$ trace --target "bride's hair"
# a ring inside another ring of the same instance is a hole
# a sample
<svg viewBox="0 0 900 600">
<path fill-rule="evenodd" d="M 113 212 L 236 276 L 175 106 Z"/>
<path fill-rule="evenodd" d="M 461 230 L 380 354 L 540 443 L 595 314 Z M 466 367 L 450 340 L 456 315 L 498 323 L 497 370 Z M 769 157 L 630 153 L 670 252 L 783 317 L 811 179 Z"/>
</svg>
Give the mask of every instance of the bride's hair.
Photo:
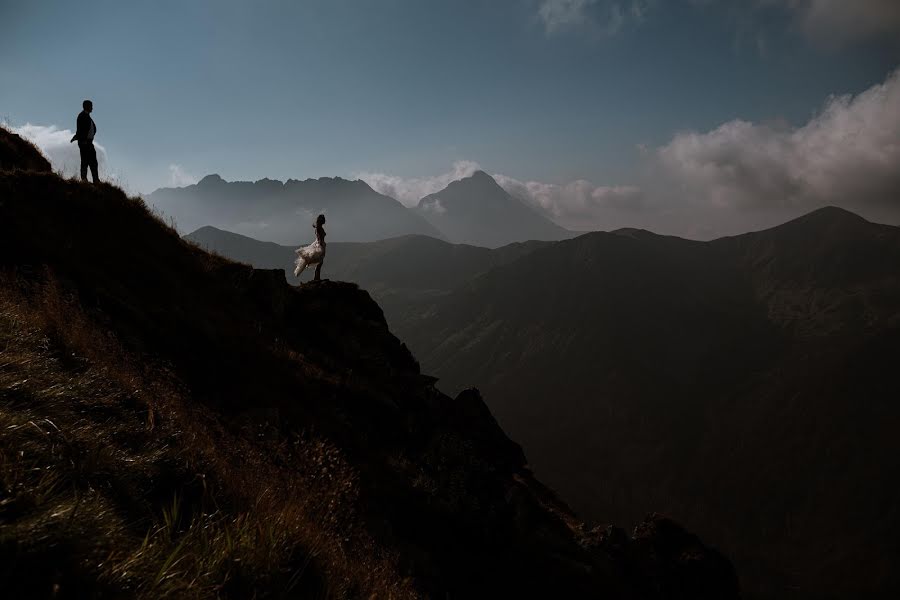
<svg viewBox="0 0 900 600">
<path fill-rule="evenodd" d="M 321 225 L 322 223 L 323 225 L 325 221 L 325 217 L 323 214 L 319 214 L 314 224 L 313 225 L 314 228 Z"/>
</svg>

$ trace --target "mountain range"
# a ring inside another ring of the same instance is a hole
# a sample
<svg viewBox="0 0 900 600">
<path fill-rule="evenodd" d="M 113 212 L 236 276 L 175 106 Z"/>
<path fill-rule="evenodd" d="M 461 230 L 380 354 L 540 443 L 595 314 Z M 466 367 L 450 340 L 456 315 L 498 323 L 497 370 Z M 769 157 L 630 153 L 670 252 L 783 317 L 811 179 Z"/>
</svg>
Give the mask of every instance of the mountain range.
<svg viewBox="0 0 900 600">
<path fill-rule="evenodd" d="M 368 243 L 328 242 L 324 276 L 330 279 L 354 281 L 369 291 L 382 307 L 389 324 L 399 326 L 434 301 L 436 297 L 447 294 L 473 277 L 494 267 L 513 261 L 548 243 L 537 241 L 518 243 L 495 249 L 452 243 L 422 235 L 409 235 Z M 184 237 L 204 249 L 258 268 L 283 269 L 293 282 L 294 247 L 261 241 L 206 225 Z M 301 278 L 308 281 L 313 275 L 307 272 Z"/>
<path fill-rule="evenodd" d="M 416 208 L 408 209 L 394 199 L 376 192 L 364 182 L 333 178 L 280 181 L 265 179 L 255 182 L 227 182 L 217 175 L 209 175 L 196 184 L 180 188 L 160 188 L 146 198 L 152 206 L 183 231 L 190 232 L 202 226 L 212 226 L 263 240 L 286 244 L 308 243 L 312 237 L 311 224 L 319 213 L 326 215 L 329 241 L 364 242 L 408 235 L 425 235 L 454 242 L 490 247 L 531 240 L 560 240 L 573 235 L 505 191 L 486 173 L 479 171 L 471 176 L 451 183 L 442 191 L 422 199 Z"/>
<path fill-rule="evenodd" d="M 227 182 L 217 175 L 208 175 L 195 184 L 179 188 L 160 188 L 148 196 L 148 202 L 183 230 L 190 231 L 204 225 L 213 225 L 271 241 L 290 243 L 312 239 L 312 225 L 318 214 L 325 214 L 328 221 L 327 228 L 331 239 L 346 241 L 371 241 L 407 234 L 424 234 L 441 238 L 442 234 L 424 219 L 394 199 L 376 192 L 364 182 L 333 178 L 281 181 L 265 179 L 254 182 Z"/>
<path fill-rule="evenodd" d="M 0 587 L 13 598 L 183 597 L 202 598 L 477 598 L 522 597 L 736 600 L 740 591 L 729 559 L 662 514 L 647 515 L 631 533 L 609 524 L 586 524 L 532 475 L 521 448 L 503 433 L 476 389 L 450 397 L 439 391 L 404 344 L 389 331 L 380 307 L 356 284 L 328 281 L 296 287 L 287 285 L 282 270 L 254 269 L 197 248 L 147 209 L 145 203 L 106 183 L 88 184 L 55 176 L 32 148 L 0 128 L 22 158 L 5 159 L 0 174 L 0 348 Z"/>
<path fill-rule="evenodd" d="M 558 242 L 533 242 L 492 250 L 412 237 L 360 245 L 350 253 L 336 246 L 325 275 L 357 280 L 380 300 L 393 332 L 404 340 L 446 393 L 478 386 L 503 429 L 522 444 L 536 473 L 583 515 L 637 523 L 649 509 L 660 507 L 729 552 L 736 562 L 747 598 L 890 598 L 900 591 L 900 550 L 894 542 L 900 535 L 900 485 L 893 476 L 900 468 L 900 450 L 895 433 L 900 425 L 900 381 L 893 371 L 900 346 L 900 228 L 871 223 L 839 208 L 824 208 L 774 228 L 705 243 L 631 229 L 593 233 Z M 191 236 L 227 255 L 232 252 L 225 234 L 208 231 Z M 270 266 L 289 260 L 287 248 Z"/>
</svg>

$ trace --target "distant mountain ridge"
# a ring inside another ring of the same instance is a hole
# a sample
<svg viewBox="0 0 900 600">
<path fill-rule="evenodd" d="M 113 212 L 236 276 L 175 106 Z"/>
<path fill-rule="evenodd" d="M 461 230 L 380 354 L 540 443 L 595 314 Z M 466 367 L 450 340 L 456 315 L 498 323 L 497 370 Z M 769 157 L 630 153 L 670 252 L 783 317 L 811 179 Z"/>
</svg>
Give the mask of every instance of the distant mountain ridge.
<svg viewBox="0 0 900 600">
<path fill-rule="evenodd" d="M 554 223 L 504 190 L 491 176 L 482 171 L 476 171 L 473 175 L 450 183 L 444 190 L 422 198 L 416 208 L 417 212 L 454 242 L 494 248 L 515 242 L 530 240 L 552 241 L 569 238 L 575 235 Z"/>
<path fill-rule="evenodd" d="M 330 279 L 354 281 L 369 291 L 381 305 L 390 324 L 400 324 L 422 306 L 496 266 L 513 261 L 549 243 L 537 241 L 518 243 L 494 249 L 452 243 L 421 235 L 409 235 L 367 243 L 329 242 L 323 276 Z M 183 237 L 205 249 L 258 268 L 283 269 L 292 283 L 297 281 L 291 276 L 296 247 L 260 241 L 239 234 L 205 226 Z M 306 273 L 304 281 L 312 276 Z"/>
<path fill-rule="evenodd" d="M 254 182 L 226 181 L 216 174 L 206 176 L 196 184 L 178 188 L 160 188 L 147 197 L 148 202 L 185 233 L 208 225 L 256 239 L 284 244 L 305 243 L 311 239 L 311 224 L 318 214 L 325 214 L 331 241 L 366 242 L 409 235 L 424 235 L 461 244 L 494 248 L 518 242 L 561 240 L 577 235 L 557 225 L 517 198 L 508 193 L 482 170 L 470 176 L 450 183 L 445 189 L 421 199 L 416 207 L 407 208 L 394 199 L 378 193 L 361 180 L 349 181 L 338 177 L 287 181 L 264 179 Z"/>
<path fill-rule="evenodd" d="M 180 188 L 160 188 L 147 197 L 148 202 L 167 217 L 173 218 L 177 226 L 187 233 L 207 224 L 280 244 L 312 241 L 312 224 L 318 214 L 325 214 L 328 221 L 327 229 L 332 239 L 347 241 L 371 241 L 408 234 L 421 234 L 442 238 L 442 234 L 424 219 L 394 199 L 378 193 L 361 180 L 351 181 L 337 177 L 286 181 L 263 179 L 253 182 L 229 182 L 214 174 L 206 176 L 196 184 Z"/>
<path fill-rule="evenodd" d="M 900 426 L 900 382 L 893 365 L 900 353 L 900 228 L 872 223 L 843 209 L 828 207 L 767 230 L 702 243 L 633 229 L 589 234 L 539 248 L 522 259 L 497 267 L 435 301 L 420 317 L 394 327 L 447 392 L 474 384 L 485 393 L 502 427 L 522 444 L 535 470 L 568 501 L 588 514 L 613 514 L 618 521 L 637 520 L 648 506 L 660 506 L 733 554 L 746 598 L 887 598 L 900 592 L 900 574 L 883 566 L 900 564 L 900 552 L 892 541 L 900 537 L 900 519 L 890 507 L 900 503 L 900 486 L 888 473 L 900 472 L 900 447 L 895 432 Z"/>
<path fill-rule="evenodd" d="M 379 299 L 393 331 L 406 342 L 445 392 L 476 386 L 484 393 L 501 426 L 524 446 L 533 469 L 577 509 L 594 516 L 613 515 L 619 522 L 638 521 L 649 508 L 659 506 L 733 554 L 747 599 L 889 598 L 900 592 L 900 577 L 888 565 L 900 564 L 900 555 L 892 542 L 900 536 L 900 523 L 891 507 L 900 503 L 900 487 L 889 474 L 900 471 L 900 448 L 894 432 L 900 429 L 900 380 L 894 374 L 900 340 L 900 228 L 872 223 L 841 208 L 826 207 L 770 229 L 702 242 L 635 229 L 590 233 L 559 242 L 533 242 L 490 250 L 413 236 L 355 246 L 352 259 L 335 247 L 333 273 L 358 281 Z"/>
</svg>

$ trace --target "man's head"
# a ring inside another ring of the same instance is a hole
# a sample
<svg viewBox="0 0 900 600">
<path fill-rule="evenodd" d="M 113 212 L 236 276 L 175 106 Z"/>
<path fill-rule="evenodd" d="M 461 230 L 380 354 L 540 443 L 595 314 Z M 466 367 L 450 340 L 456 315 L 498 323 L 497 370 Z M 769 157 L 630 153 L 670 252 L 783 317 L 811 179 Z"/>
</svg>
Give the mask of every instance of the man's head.
<svg viewBox="0 0 900 600">
<path fill-rule="evenodd" d="M 91 113 L 93 108 L 93 106 L 92 101 L 88 100 L 84 100 L 83 103 L 83 108 L 86 112 Z"/>
</svg>

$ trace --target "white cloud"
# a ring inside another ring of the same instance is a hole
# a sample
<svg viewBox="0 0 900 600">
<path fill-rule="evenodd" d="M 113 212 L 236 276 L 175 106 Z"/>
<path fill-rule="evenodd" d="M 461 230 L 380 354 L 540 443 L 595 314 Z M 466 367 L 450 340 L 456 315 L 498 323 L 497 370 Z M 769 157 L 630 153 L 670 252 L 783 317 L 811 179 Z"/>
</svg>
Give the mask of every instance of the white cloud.
<svg viewBox="0 0 900 600">
<path fill-rule="evenodd" d="M 690 132 L 679 134 L 656 152 L 664 175 L 673 179 L 686 198 L 693 198 L 709 207 L 732 209 L 763 209 L 768 208 L 807 209 L 826 204 L 839 204 L 848 208 L 896 206 L 900 192 L 900 75 L 898 69 L 883 82 L 855 96 L 847 95 L 829 98 L 822 111 L 800 128 L 774 127 L 734 119 L 707 133 Z"/>
<path fill-rule="evenodd" d="M 197 178 L 185 171 L 181 165 L 177 164 L 170 164 L 168 168 L 170 173 L 170 183 L 172 187 L 183 187 L 197 183 Z"/>
<path fill-rule="evenodd" d="M 353 175 L 358 179 L 365 181 L 368 185 L 378 192 L 396 199 L 407 206 L 416 206 L 419 200 L 428 195 L 438 192 L 444 188 L 451 182 L 470 176 L 480 168 L 477 162 L 465 160 L 453 162 L 453 167 L 449 172 L 431 177 L 404 178 L 399 176 L 370 172 L 361 172 Z"/>
<path fill-rule="evenodd" d="M 860 94 L 828 97 L 821 110 L 801 126 L 759 124 L 735 118 L 707 132 L 682 132 L 660 147 L 639 146 L 642 173 L 632 185 L 599 185 L 582 179 L 560 184 L 518 179 L 501 174 L 492 174 L 501 187 L 564 227 L 580 230 L 643 227 L 659 232 L 704 239 L 771 226 L 824 205 L 838 205 L 880 222 L 900 223 L 900 103 L 900 69 Z M 448 172 L 435 177 L 406 179 L 382 174 L 364 174 L 362 178 L 384 193 L 401 197 L 406 205 L 415 205 L 418 199 L 478 170 L 477 162 L 461 161 Z"/>
<path fill-rule="evenodd" d="M 598 186 L 586 180 L 578 180 L 562 185 L 532 181 L 524 182 L 499 174 L 494 176 L 499 185 L 512 195 L 524 201 L 545 214 L 561 225 L 576 229 L 588 229 L 595 228 L 607 218 L 611 212 L 632 213 L 642 210 L 644 197 L 640 188 L 636 186 Z"/>
<path fill-rule="evenodd" d="M 54 125 L 38 125 L 28 123 L 19 127 L 12 127 L 11 131 L 27 139 L 36 145 L 49 160 L 53 169 L 64 176 L 74 176 L 80 174 L 80 155 L 77 144 L 70 141 L 74 133 L 69 129 L 60 129 Z M 114 179 L 108 172 L 108 163 L 105 149 L 102 145 L 95 143 L 101 178 L 105 180 Z"/>
<path fill-rule="evenodd" d="M 795 12 L 803 29 L 810 37 L 830 45 L 835 45 L 875 37 L 900 35 L 900 1 L 896 0 L 757 0 L 762 4 L 781 4 Z"/>
<path fill-rule="evenodd" d="M 546 33 L 551 34 L 572 28 L 585 27 L 604 35 L 614 35 L 628 22 L 640 22 L 645 18 L 653 0 L 636 0 L 624 1 L 602 0 L 542 0 L 538 8 L 537 15 L 544 26 Z"/>
<path fill-rule="evenodd" d="M 643 207 L 643 195 L 640 189 L 634 186 L 597 186 L 588 181 L 580 180 L 562 185 L 532 181 L 523 181 L 501 174 L 492 174 L 497 183 L 509 193 L 563 226 L 579 229 L 592 229 L 612 212 L 619 212 L 625 215 L 632 215 Z M 373 172 L 361 173 L 356 176 L 365 181 L 375 190 L 398 199 L 407 206 L 416 206 L 421 198 L 440 191 L 452 182 L 470 176 L 481 167 L 477 162 L 468 160 L 454 162 L 452 169 L 445 173 L 431 177 L 407 178 Z M 445 210 L 439 201 L 432 201 L 423 205 L 423 209 L 442 214 Z"/>
<path fill-rule="evenodd" d="M 538 10 L 538 15 L 543 22 L 548 33 L 551 33 L 568 26 L 584 24 L 587 20 L 586 8 L 589 4 L 593 4 L 596 0 L 544 0 Z"/>
<path fill-rule="evenodd" d="M 439 215 L 445 213 L 446 209 L 438 198 L 434 198 L 427 201 L 423 204 L 421 208 L 426 211 L 432 212 Z"/>
</svg>

